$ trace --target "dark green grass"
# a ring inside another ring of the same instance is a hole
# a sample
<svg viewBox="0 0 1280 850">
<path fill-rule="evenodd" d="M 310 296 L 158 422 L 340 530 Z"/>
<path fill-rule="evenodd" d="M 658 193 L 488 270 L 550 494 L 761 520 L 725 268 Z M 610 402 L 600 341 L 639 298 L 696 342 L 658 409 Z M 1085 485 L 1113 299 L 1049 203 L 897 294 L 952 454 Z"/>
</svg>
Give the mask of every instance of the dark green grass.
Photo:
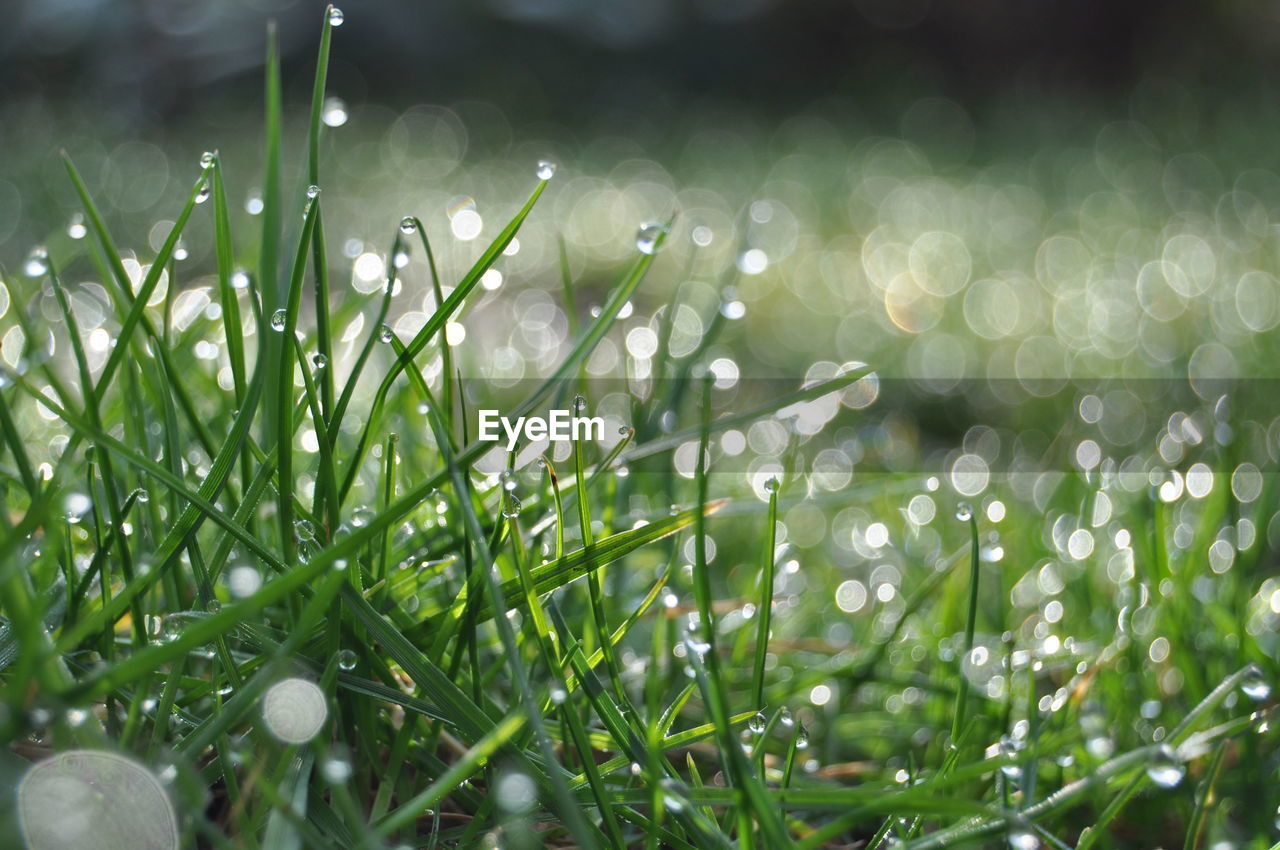
<svg viewBox="0 0 1280 850">
<path fill-rule="evenodd" d="M 717 314 L 692 356 L 656 360 L 680 427 L 656 427 L 667 405 L 635 402 L 637 425 L 614 450 L 578 442 L 568 462 L 516 469 L 520 496 L 475 467 L 489 446 L 469 438 L 465 396 L 442 337 L 549 187 L 531 177 L 528 201 L 457 281 L 442 281 L 422 221 L 388 218 L 389 259 L 406 250 L 428 263 L 438 308 L 409 340 L 384 329 L 398 272 L 390 260 L 384 293 L 363 304 L 335 285 L 323 220 L 322 122 L 330 27 L 325 17 L 311 111 L 304 185 L 285 185 L 280 80 L 273 37 L 268 53 L 262 233 L 233 235 L 221 160 L 206 158 L 145 276 L 134 281 L 88 183 L 65 158 L 91 237 L 51 256 L 40 274 L 6 279 L 25 344 L 0 389 L 0 669 L 5 835 L 17 836 L 12 795 L 28 761 L 68 748 L 108 748 L 130 755 L 165 781 L 188 847 L 538 846 L 743 848 L 1004 845 L 1026 847 L 1273 846 L 1277 757 L 1264 683 L 1275 670 L 1264 596 L 1275 488 L 1241 504 L 1223 476 L 1206 499 L 1175 504 L 1095 475 L 1063 475 L 1040 503 L 998 476 L 987 495 L 1007 505 L 1003 520 L 979 506 L 958 523 L 953 499 L 934 492 L 939 517 L 913 526 L 900 515 L 907 498 L 929 492 L 920 475 L 859 476 L 841 491 L 818 496 L 804 471 L 805 439 L 792 434 L 792 469 L 759 500 L 716 466 L 718 436 L 862 380 L 863 369 L 741 409 L 718 409 L 700 361 L 726 331 Z M 827 517 L 852 507 L 893 527 L 894 592 L 844 611 L 832 601 L 848 572 L 813 546 L 795 566 L 779 522 L 808 502 Z M 562 285 L 575 342 L 509 416 L 594 393 L 582 366 L 640 293 L 655 255 L 637 254 L 593 317 L 578 317 L 568 262 Z M 217 315 L 179 331 L 170 317 L 184 271 L 172 258 L 191 221 L 211 216 Z M 316 681 L 328 699 L 328 721 L 306 744 L 272 738 L 262 718 L 262 694 L 288 675 Z M 111 297 L 113 348 L 91 363 L 63 270 L 94 276 Z M 1048 514 L 1088 528 L 1099 491 L 1112 507 L 1092 556 L 1066 560 L 1043 525 Z M 1262 530 L 1222 575 L 1209 571 L 1204 553 L 1222 530 L 1248 518 Z M 1049 559 L 1068 580 L 1027 604 L 1012 592 Z M 334 317 L 365 313 L 365 335 L 341 364 L 335 356 Z M 999 688 L 963 670 L 975 646 L 1002 659 Z M 1115 581 L 1105 561 L 1118 530 L 1130 534 L 1133 569 Z M 1188 774 L 1175 788 L 1154 788 L 1149 771 L 1169 757 Z M 700 463 L 688 479 L 670 473 L 670 452 L 692 442 Z M 1050 596 L 1069 612 L 1048 642 L 1035 631 Z M 198 342 L 223 345 L 224 380 L 195 358 Z M 423 378 L 424 359 L 438 351 L 446 365 L 434 383 Z M 245 567 L 260 571 L 261 587 L 232 592 Z M 1174 523 L 1189 525 L 1190 545 L 1167 545 Z M 303 430 L 314 432 L 315 451 L 299 448 Z M 247 289 L 232 282 L 257 262 Z"/>
</svg>

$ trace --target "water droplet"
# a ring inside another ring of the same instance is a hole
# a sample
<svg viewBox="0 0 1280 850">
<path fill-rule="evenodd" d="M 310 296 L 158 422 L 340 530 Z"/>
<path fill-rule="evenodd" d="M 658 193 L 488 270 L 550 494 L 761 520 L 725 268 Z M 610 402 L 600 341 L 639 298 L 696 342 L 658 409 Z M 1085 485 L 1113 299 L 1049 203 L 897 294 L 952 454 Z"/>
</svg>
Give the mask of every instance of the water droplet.
<svg viewBox="0 0 1280 850">
<path fill-rule="evenodd" d="M 315 539 L 315 528 L 313 523 L 305 519 L 300 519 L 295 522 L 295 529 L 296 535 L 299 541 L 311 541 Z"/>
<path fill-rule="evenodd" d="M 92 501 L 88 496 L 82 493 L 70 493 L 63 499 L 63 506 L 67 521 L 73 524 L 78 523 L 81 519 L 92 508 Z"/>
<path fill-rule="evenodd" d="M 776 477 L 771 477 L 764 482 L 764 490 L 768 493 L 777 493 L 780 487 L 780 480 Z"/>
<path fill-rule="evenodd" d="M 150 498 L 148 489 L 142 488 L 136 488 L 131 494 L 135 502 L 140 503 L 148 503 Z"/>
<path fill-rule="evenodd" d="M 649 255 L 656 254 L 661 246 L 662 239 L 665 235 L 665 230 L 659 222 L 646 222 L 638 229 L 636 240 L 636 247 L 642 253 Z"/>
<path fill-rule="evenodd" d="M 1003 736 L 1000 740 L 998 746 L 998 755 L 1002 757 L 1015 757 L 1023 747 L 1023 743 L 1009 736 Z M 1022 767 L 1016 763 L 1003 764 L 1000 768 L 1003 775 L 1012 780 L 1019 780 L 1022 775 Z"/>
<path fill-rule="evenodd" d="M 325 760 L 322 765 L 322 775 L 326 782 L 333 785 L 341 784 L 347 781 L 352 774 L 352 766 L 350 762 L 344 759 L 331 757 Z"/>
<path fill-rule="evenodd" d="M 761 734 L 765 731 L 766 725 L 766 720 L 765 715 L 761 712 L 757 712 L 749 721 L 748 725 L 751 732 L 757 735 Z"/>
<path fill-rule="evenodd" d="M 162 784 L 150 770 L 131 759 L 110 752 L 93 750 L 69 750 L 33 765 L 21 779 L 16 793 L 17 815 L 26 846 L 38 850 L 50 848 L 129 846 L 156 848 L 178 848 L 180 840 L 176 813 Z"/>
<path fill-rule="evenodd" d="M 557 163 L 547 160 L 540 160 L 537 165 L 536 175 L 539 180 L 550 180 L 555 175 L 557 168 Z"/>
<path fill-rule="evenodd" d="M 307 198 L 312 199 L 317 198 L 321 192 L 320 186 L 315 185 L 310 185 L 306 190 L 306 194 Z"/>
<path fill-rule="evenodd" d="M 208 181 L 203 181 L 200 186 L 195 197 L 195 203 L 202 204 L 207 201 L 211 194 L 211 187 Z"/>
<path fill-rule="evenodd" d="M 345 19 L 344 14 L 341 9 L 333 6 L 330 6 L 328 10 L 328 20 L 331 27 L 341 27 Z"/>
<path fill-rule="evenodd" d="M 1240 682 L 1240 688 L 1245 695 L 1255 701 L 1261 701 L 1266 699 L 1270 696 L 1271 688 L 1262 671 L 1257 665 L 1251 665 L 1250 669 L 1246 672 Z"/>
<path fill-rule="evenodd" d="M 584 395 L 578 394 L 573 398 L 573 413 L 576 415 L 580 415 L 586 412 L 587 408 L 587 401 Z"/>
<path fill-rule="evenodd" d="M 202 169 L 208 168 L 210 166 L 215 162 L 216 154 L 209 151 L 204 151 L 200 157 L 199 164 Z"/>
<path fill-rule="evenodd" d="M 565 689 L 558 687 L 553 687 L 550 691 L 549 697 L 554 705 L 562 705 L 567 701 L 568 697 L 567 691 Z"/>
<path fill-rule="evenodd" d="M 47 249 L 43 246 L 36 246 L 29 254 L 23 266 L 24 274 L 29 277 L 40 277 L 47 273 L 49 269 L 49 257 Z"/>
<path fill-rule="evenodd" d="M 71 218 L 68 227 L 68 236 L 73 239 L 77 240 L 82 239 L 87 235 L 87 229 L 84 223 L 84 216 L 79 213 L 74 213 Z"/>
<path fill-rule="evenodd" d="M 350 671 L 354 669 L 357 663 L 357 655 L 352 649 L 342 649 L 337 654 L 337 662 L 340 669 L 346 671 Z"/>
<path fill-rule="evenodd" d="M 417 232 L 418 228 L 415 218 L 411 216 L 405 216 L 401 221 L 399 226 L 402 233 L 406 235 L 411 235 Z"/>
<path fill-rule="evenodd" d="M 301 744 L 311 740 L 321 729 L 328 716 L 328 705 L 324 694 L 314 682 L 299 678 L 286 678 L 272 685 L 262 698 L 262 716 L 269 731 L 284 743 Z"/>
<path fill-rule="evenodd" d="M 520 500 L 513 494 L 508 493 L 505 498 L 504 506 L 502 509 L 502 515 L 509 519 L 516 518 L 519 514 L 522 506 Z"/>
<path fill-rule="evenodd" d="M 287 314 L 285 309 L 281 308 L 273 312 L 270 318 L 270 325 L 274 331 L 281 332 L 285 329 Z"/>
<path fill-rule="evenodd" d="M 973 515 L 973 510 L 971 505 L 966 501 L 962 501 L 957 506 L 955 515 L 957 519 L 963 522 L 969 521 Z"/>
<path fill-rule="evenodd" d="M 255 567 L 247 565 L 237 565 L 229 570 L 227 577 L 227 587 L 232 596 L 239 598 L 250 596 L 262 586 L 262 575 Z"/>
<path fill-rule="evenodd" d="M 663 794 L 663 804 L 670 811 L 674 813 L 682 812 L 688 805 L 688 787 L 683 783 L 673 778 L 668 777 L 661 780 L 659 784 Z"/>
<path fill-rule="evenodd" d="M 779 713 L 779 722 L 783 725 L 789 727 L 794 724 L 794 717 L 790 709 L 784 706 Z"/>
<path fill-rule="evenodd" d="M 323 123 L 330 127 L 339 127 L 347 123 L 349 115 L 346 103 L 340 98 L 331 95 L 323 102 L 321 115 Z"/>
<path fill-rule="evenodd" d="M 807 728 L 801 723 L 796 731 L 795 745 L 797 749 L 806 749 L 809 745 L 810 740 Z"/>
<path fill-rule="evenodd" d="M 1168 744 L 1160 744 L 1152 753 L 1146 769 L 1148 776 L 1154 784 L 1162 788 L 1172 788 L 1178 785 L 1185 775 L 1185 767 L 1178 758 L 1176 751 Z"/>
<path fill-rule="evenodd" d="M 313 365 L 318 369 L 322 369 L 326 367 L 327 363 L 327 357 L 321 353 L 316 353 L 311 358 Z"/>
<path fill-rule="evenodd" d="M 390 343 L 394 336 L 394 332 L 389 325 L 383 324 L 379 330 L 379 341 L 383 343 Z"/>
<path fill-rule="evenodd" d="M 1030 830 L 1023 828 L 1016 828 L 1008 833 L 1008 844 L 1011 850 L 1037 850 L 1041 845 L 1039 838 Z"/>
</svg>

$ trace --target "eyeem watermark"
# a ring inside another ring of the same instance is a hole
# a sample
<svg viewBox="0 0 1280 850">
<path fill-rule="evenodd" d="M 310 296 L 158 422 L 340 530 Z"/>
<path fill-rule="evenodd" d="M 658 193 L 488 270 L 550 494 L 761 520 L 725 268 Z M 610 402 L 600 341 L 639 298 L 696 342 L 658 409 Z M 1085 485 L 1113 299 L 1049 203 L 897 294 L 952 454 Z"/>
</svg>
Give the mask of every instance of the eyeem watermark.
<svg viewBox="0 0 1280 850">
<path fill-rule="evenodd" d="M 537 416 L 517 417 L 514 422 L 493 409 L 479 409 L 478 414 L 478 437 L 480 441 L 498 442 L 505 433 L 507 451 L 513 451 L 522 435 L 529 443 L 545 439 L 554 442 L 573 440 L 598 440 L 603 438 L 605 425 L 604 417 L 575 416 L 569 410 L 553 409 L 546 418 Z"/>
</svg>

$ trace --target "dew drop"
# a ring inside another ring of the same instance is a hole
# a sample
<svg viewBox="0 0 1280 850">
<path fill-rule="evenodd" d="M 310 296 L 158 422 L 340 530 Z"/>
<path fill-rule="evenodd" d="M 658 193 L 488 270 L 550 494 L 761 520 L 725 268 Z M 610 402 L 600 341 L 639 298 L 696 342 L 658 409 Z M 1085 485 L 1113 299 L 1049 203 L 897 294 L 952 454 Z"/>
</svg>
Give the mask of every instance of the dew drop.
<svg viewBox="0 0 1280 850">
<path fill-rule="evenodd" d="M 307 198 L 312 199 L 317 198 L 321 191 L 320 187 L 316 185 L 309 185 L 306 191 Z"/>
<path fill-rule="evenodd" d="M 322 369 L 326 367 L 327 363 L 327 358 L 324 354 L 316 353 L 311 358 L 313 365 L 318 369 Z"/>
<path fill-rule="evenodd" d="M 339 785 L 347 781 L 352 774 L 352 766 L 350 762 L 344 759 L 336 758 L 327 758 L 322 765 L 322 774 L 325 781 L 332 785 Z"/>
<path fill-rule="evenodd" d="M 401 221 L 399 227 L 401 232 L 406 235 L 411 235 L 417 232 L 418 228 L 415 218 L 411 216 L 405 216 Z"/>
<path fill-rule="evenodd" d="M 764 486 L 765 491 L 769 493 L 777 493 L 780 487 L 780 480 L 776 477 L 771 477 L 765 481 Z"/>
<path fill-rule="evenodd" d="M 311 740 L 321 729 L 328 716 L 327 701 L 319 686 L 309 680 L 298 678 L 286 678 L 272 685 L 262 698 L 262 716 L 269 731 L 284 743 L 301 744 Z"/>
<path fill-rule="evenodd" d="M 998 754 L 1002 757 L 1015 757 L 1022 748 L 1022 743 L 1008 736 L 1003 736 L 998 745 Z M 1001 773 L 1006 777 L 1012 780 L 1019 780 L 1022 775 L 1022 767 L 1016 763 L 1010 763 L 1000 766 Z"/>
<path fill-rule="evenodd" d="M 341 9 L 330 5 L 328 12 L 328 21 L 331 27 L 341 27 L 345 19 L 344 14 Z"/>
<path fill-rule="evenodd" d="M 806 749 L 809 745 L 810 740 L 807 728 L 802 723 L 798 728 L 796 734 L 795 743 L 796 749 Z"/>
<path fill-rule="evenodd" d="M 145 503 L 149 502 L 150 497 L 148 489 L 143 488 L 137 488 L 132 491 L 132 496 L 137 503 Z"/>
<path fill-rule="evenodd" d="M 1161 744 L 1153 751 L 1146 769 L 1147 774 L 1153 783 L 1162 788 L 1172 788 L 1178 785 L 1185 775 L 1185 766 L 1180 762 L 1174 749 L 1168 744 Z"/>
<path fill-rule="evenodd" d="M 689 792 L 687 786 L 678 780 L 668 777 L 661 780 L 659 784 L 663 794 L 663 803 L 666 808 L 673 813 L 680 813 L 687 807 L 688 803 L 687 797 Z"/>
<path fill-rule="evenodd" d="M 215 153 L 208 151 L 204 151 L 199 160 L 199 164 L 202 169 L 210 167 L 214 162 L 216 158 Z"/>
<path fill-rule="evenodd" d="M 502 511 L 502 515 L 509 519 L 516 518 L 519 514 L 522 506 L 520 500 L 514 494 L 508 493 L 506 497 Z"/>
<path fill-rule="evenodd" d="M 340 98 L 332 96 L 323 101 L 321 116 L 323 123 L 330 127 L 339 127 L 348 122 L 349 114 L 346 103 Z"/>
<path fill-rule="evenodd" d="M 783 725 L 789 727 L 794 724 L 794 717 L 790 709 L 784 706 L 779 713 L 779 722 Z"/>
<path fill-rule="evenodd" d="M 657 222 L 645 222 L 638 230 L 636 238 L 636 247 L 642 253 L 649 255 L 655 255 L 661 246 L 662 239 L 665 234 L 663 226 Z"/>
<path fill-rule="evenodd" d="M 957 506 L 955 515 L 957 519 L 963 522 L 969 521 L 973 515 L 973 510 L 971 504 L 965 501 L 961 501 Z"/>
<path fill-rule="evenodd" d="M 281 308 L 273 312 L 270 318 L 270 324 L 273 330 L 277 332 L 281 332 L 285 330 L 287 314 L 285 309 Z"/>
<path fill-rule="evenodd" d="M 75 213 L 71 218 L 69 223 L 67 232 L 69 237 L 76 240 L 83 239 L 87 234 L 87 229 L 84 223 L 84 219 L 83 215 L 79 213 Z"/>
<path fill-rule="evenodd" d="M 379 330 L 379 341 L 385 344 L 390 343 L 394 336 L 394 332 L 389 325 L 383 324 Z"/>
<path fill-rule="evenodd" d="M 1037 850 L 1041 845 L 1039 838 L 1032 832 L 1026 829 L 1015 829 L 1008 834 L 1008 846 L 1013 850 Z"/>
<path fill-rule="evenodd" d="M 211 194 L 211 188 L 208 181 L 203 181 L 200 186 L 195 197 L 195 203 L 202 204 L 207 201 Z"/>
<path fill-rule="evenodd" d="M 542 160 L 537 163 L 536 175 L 539 180 L 550 180 L 555 175 L 557 168 L 557 164 L 548 160 Z"/>
<path fill-rule="evenodd" d="M 337 662 L 340 669 L 346 671 L 350 671 L 354 669 L 357 663 L 357 656 L 355 652 L 349 648 L 340 650 L 337 654 Z"/>
<path fill-rule="evenodd" d="M 1271 692 L 1271 687 L 1260 668 L 1255 665 L 1251 665 L 1250 669 L 1246 672 L 1240 682 L 1241 691 L 1248 697 L 1255 701 L 1261 701 L 1267 699 Z"/>
<path fill-rule="evenodd" d="M 18 821 L 27 847 L 37 850 L 73 847 L 142 847 L 166 850 L 179 848 L 178 823 L 173 806 L 158 778 L 141 764 L 115 753 L 92 750 L 68 750 L 31 766 L 18 785 L 16 797 Z"/>
<path fill-rule="evenodd" d="M 575 415 L 579 415 L 585 413 L 587 409 L 587 401 L 584 395 L 578 394 L 573 398 L 573 411 Z"/>
<path fill-rule="evenodd" d="M 761 734 L 765 731 L 766 725 L 766 720 L 765 716 L 762 712 L 758 712 L 749 720 L 748 725 L 751 732 L 757 735 Z"/>
<path fill-rule="evenodd" d="M 47 273 L 49 269 L 48 250 L 42 246 L 36 246 L 29 254 L 23 266 L 24 274 L 29 277 L 39 277 Z"/>
</svg>

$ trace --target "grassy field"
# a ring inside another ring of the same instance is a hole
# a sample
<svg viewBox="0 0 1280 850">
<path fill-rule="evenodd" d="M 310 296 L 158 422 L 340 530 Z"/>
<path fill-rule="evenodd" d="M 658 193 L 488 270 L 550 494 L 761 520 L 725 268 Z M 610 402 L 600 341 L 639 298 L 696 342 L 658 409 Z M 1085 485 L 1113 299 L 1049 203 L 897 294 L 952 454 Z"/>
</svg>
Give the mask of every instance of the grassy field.
<svg viewBox="0 0 1280 850">
<path fill-rule="evenodd" d="M 1112 183 L 1105 193 L 1074 171 L 1058 213 L 998 172 L 960 183 L 893 176 L 916 155 L 907 143 L 871 146 L 846 213 L 860 239 L 817 240 L 804 222 L 804 196 L 726 211 L 648 182 L 638 196 L 667 206 L 622 238 L 590 215 L 601 204 L 646 206 L 581 184 L 571 204 L 553 195 L 567 168 L 530 156 L 497 181 L 526 193 L 502 221 L 462 197 L 443 219 L 382 209 L 380 246 L 343 244 L 355 206 L 326 179 L 335 106 L 326 92 L 329 45 L 341 16 L 325 18 L 312 100 L 302 132 L 287 130 L 275 49 L 267 57 L 264 161 L 245 176 L 206 152 L 144 257 L 124 249 L 73 156 L 64 156 L 71 228 L 21 260 L 0 289 L 0 785 L 0 834 L 33 847 L 287 847 L 1196 848 L 1264 850 L 1280 846 L 1280 751 L 1271 725 L 1280 605 L 1276 416 L 1265 377 L 1280 311 L 1265 193 L 1172 157 L 1158 176 L 1167 196 L 1156 220 L 1140 132 L 1110 134 L 1093 168 Z M 478 408 L 520 415 L 561 408 L 605 417 L 604 439 L 500 448 L 475 439 Z M 739 219 L 741 240 L 715 240 Z"/>
</svg>

